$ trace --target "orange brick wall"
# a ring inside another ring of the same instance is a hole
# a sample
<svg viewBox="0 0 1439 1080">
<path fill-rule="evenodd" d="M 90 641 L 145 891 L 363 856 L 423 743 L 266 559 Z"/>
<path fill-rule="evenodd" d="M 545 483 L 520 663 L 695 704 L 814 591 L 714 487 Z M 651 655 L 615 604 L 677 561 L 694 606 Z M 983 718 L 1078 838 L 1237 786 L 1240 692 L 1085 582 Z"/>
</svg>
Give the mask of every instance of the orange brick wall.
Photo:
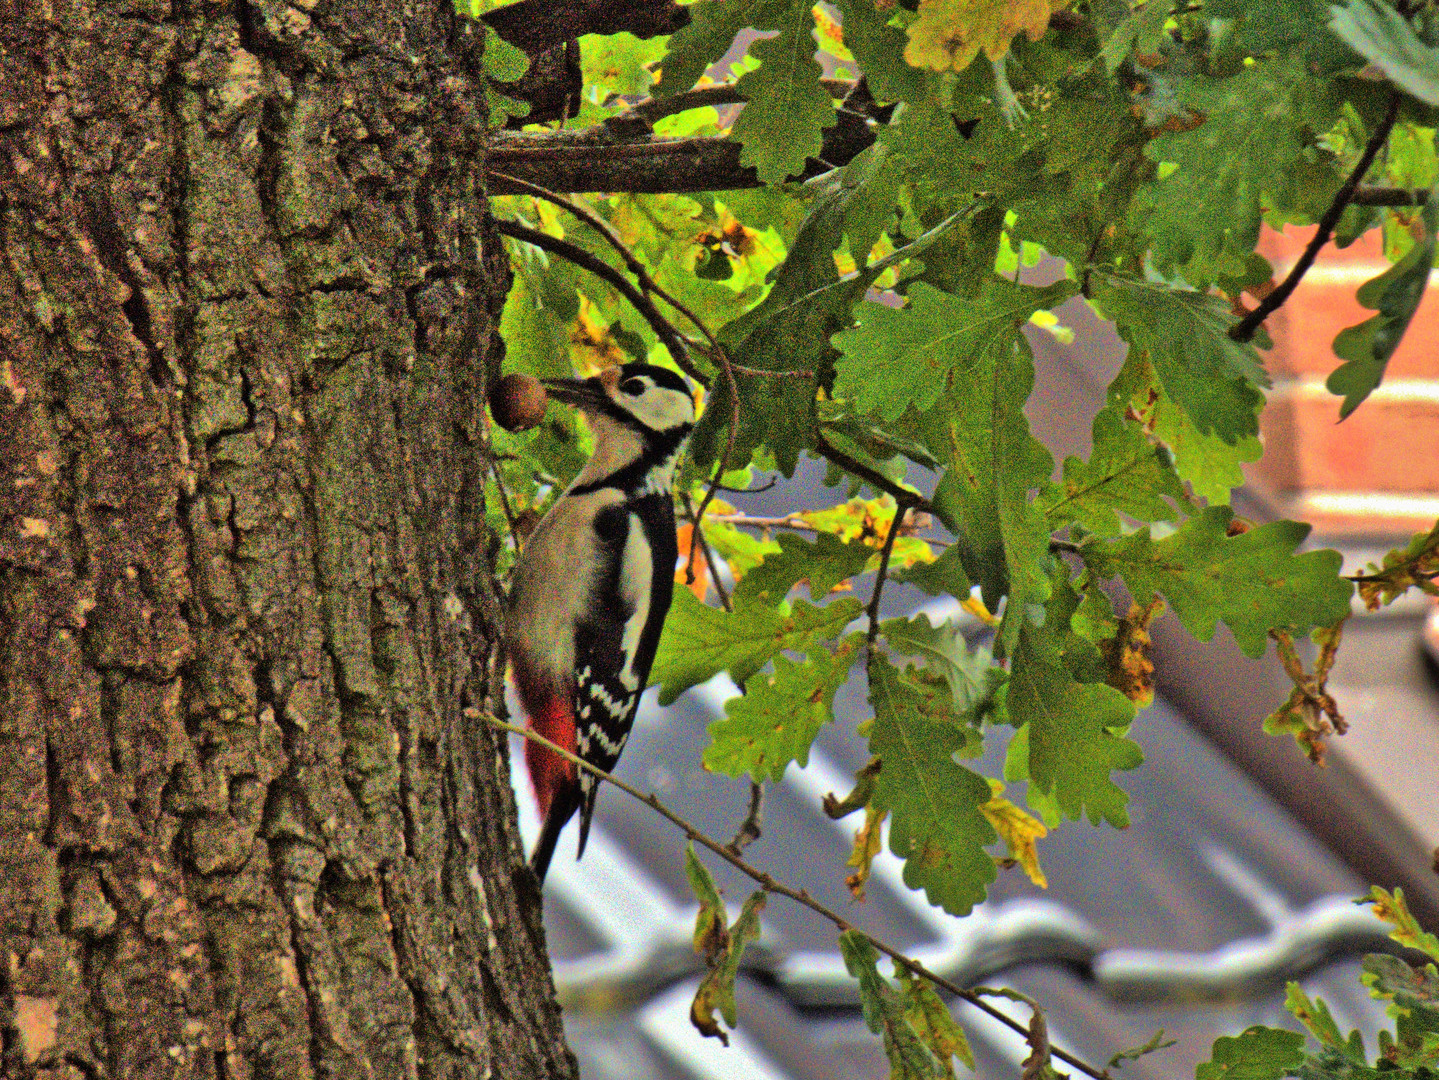
<svg viewBox="0 0 1439 1080">
<path fill-rule="evenodd" d="M 1387 268 L 1376 233 L 1343 250 L 1328 245 L 1289 301 L 1266 324 L 1275 346 L 1265 359 L 1275 384 L 1261 422 L 1266 456 L 1249 471 L 1251 484 L 1270 497 L 1282 514 L 1311 521 L 1322 534 L 1407 535 L 1439 519 L 1439 296 L 1432 286 L 1387 370 L 1383 385 L 1344 422 L 1338 422 L 1339 399 L 1323 388 L 1326 377 L 1340 363 L 1331 350 L 1336 333 L 1373 315 L 1354 299 L 1358 287 Z M 1290 228 L 1282 234 L 1266 231 L 1259 249 L 1274 265 L 1277 279 L 1284 277 L 1315 230 Z"/>
</svg>

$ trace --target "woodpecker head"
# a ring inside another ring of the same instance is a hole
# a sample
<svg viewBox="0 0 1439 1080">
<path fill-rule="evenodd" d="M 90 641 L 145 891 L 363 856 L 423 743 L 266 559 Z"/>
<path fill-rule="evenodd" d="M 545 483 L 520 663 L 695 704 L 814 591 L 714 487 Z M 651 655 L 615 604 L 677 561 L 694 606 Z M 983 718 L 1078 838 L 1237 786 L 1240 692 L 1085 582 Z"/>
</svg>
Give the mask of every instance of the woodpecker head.
<svg viewBox="0 0 1439 1080">
<path fill-rule="evenodd" d="M 576 483 L 593 487 L 614 476 L 617 486 L 632 487 L 636 478 L 643 478 L 639 486 L 668 490 L 679 452 L 695 422 L 694 400 L 683 377 L 667 368 L 643 363 L 629 363 L 586 379 L 541 379 L 551 397 L 583 411 L 596 438 L 596 452 Z"/>
<path fill-rule="evenodd" d="M 670 433 L 682 428 L 685 432 L 694 425 L 695 413 L 693 400 L 683 377 L 669 369 L 644 363 L 631 363 L 610 369 L 588 379 L 541 379 L 552 398 L 579 408 L 592 422 L 608 420 L 632 429 L 642 435 Z"/>
</svg>

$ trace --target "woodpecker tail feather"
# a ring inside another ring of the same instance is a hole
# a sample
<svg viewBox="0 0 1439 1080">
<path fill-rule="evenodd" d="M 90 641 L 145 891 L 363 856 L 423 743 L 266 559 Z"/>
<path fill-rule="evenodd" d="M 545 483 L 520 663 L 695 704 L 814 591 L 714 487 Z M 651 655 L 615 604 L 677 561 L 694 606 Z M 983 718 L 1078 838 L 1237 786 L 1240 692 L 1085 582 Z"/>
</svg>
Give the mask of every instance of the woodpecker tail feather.
<svg viewBox="0 0 1439 1080">
<path fill-rule="evenodd" d="M 581 802 L 577 786 L 572 785 L 559 791 L 546 816 L 539 836 L 530 858 L 530 867 L 543 884 L 561 832 Z"/>
<path fill-rule="evenodd" d="M 598 792 L 598 781 L 591 775 L 581 785 L 578 806 L 580 817 L 580 829 L 576 859 L 583 856 L 587 842 Z"/>
<path fill-rule="evenodd" d="M 525 741 L 525 758 L 539 810 L 544 819 L 541 832 L 530 860 L 533 871 L 543 881 L 561 831 L 581 803 L 580 786 L 575 765 L 537 743 Z M 531 730 L 573 754 L 576 747 L 576 733 L 572 708 L 566 696 L 554 695 L 537 702 L 526 702 Z"/>
</svg>

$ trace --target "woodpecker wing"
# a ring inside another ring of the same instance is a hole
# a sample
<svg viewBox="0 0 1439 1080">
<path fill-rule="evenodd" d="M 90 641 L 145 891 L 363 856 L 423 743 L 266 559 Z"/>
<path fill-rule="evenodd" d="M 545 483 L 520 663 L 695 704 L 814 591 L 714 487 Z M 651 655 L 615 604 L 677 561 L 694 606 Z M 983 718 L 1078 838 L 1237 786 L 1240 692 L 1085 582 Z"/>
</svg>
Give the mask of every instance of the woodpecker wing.
<svg viewBox="0 0 1439 1080">
<path fill-rule="evenodd" d="M 673 591 L 673 570 L 678 556 L 673 505 L 669 494 L 648 494 L 607 509 L 596 516 L 595 526 L 606 550 L 615 553 L 600 582 L 589 613 L 576 627 L 575 697 L 577 753 L 606 772 L 612 770 L 626 743 L 641 696 L 646 686 Z M 597 790 L 596 777 L 582 770 L 579 777 L 581 792 L 580 855 L 586 843 Z"/>
</svg>

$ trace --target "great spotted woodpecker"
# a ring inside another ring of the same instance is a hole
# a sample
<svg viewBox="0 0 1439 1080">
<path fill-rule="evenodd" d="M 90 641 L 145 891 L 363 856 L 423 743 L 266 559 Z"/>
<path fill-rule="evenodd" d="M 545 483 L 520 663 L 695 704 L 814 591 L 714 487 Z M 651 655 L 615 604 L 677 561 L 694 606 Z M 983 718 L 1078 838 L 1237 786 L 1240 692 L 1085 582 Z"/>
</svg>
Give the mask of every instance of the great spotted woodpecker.
<svg viewBox="0 0 1439 1080">
<path fill-rule="evenodd" d="M 526 540 L 515 570 L 508 604 L 506 638 L 518 692 L 532 730 L 608 772 L 614 767 L 625 744 L 656 653 L 664 618 L 670 606 L 678 551 L 671 488 L 679 457 L 695 419 L 694 401 L 683 378 L 666 368 L 633 362 L 584 380 L 542 380 L 551 397 L 582 410 L 596 440 L 592 457 Z M 561 830 L 577 809 L 582 813 L 577 858 L 584 852 L 597 792 L 595 777 L 533 742 L 525 742 L 525 757 L 544 824 L 530 861 L 534 872 L 543 881 Z"/>
</svg>

